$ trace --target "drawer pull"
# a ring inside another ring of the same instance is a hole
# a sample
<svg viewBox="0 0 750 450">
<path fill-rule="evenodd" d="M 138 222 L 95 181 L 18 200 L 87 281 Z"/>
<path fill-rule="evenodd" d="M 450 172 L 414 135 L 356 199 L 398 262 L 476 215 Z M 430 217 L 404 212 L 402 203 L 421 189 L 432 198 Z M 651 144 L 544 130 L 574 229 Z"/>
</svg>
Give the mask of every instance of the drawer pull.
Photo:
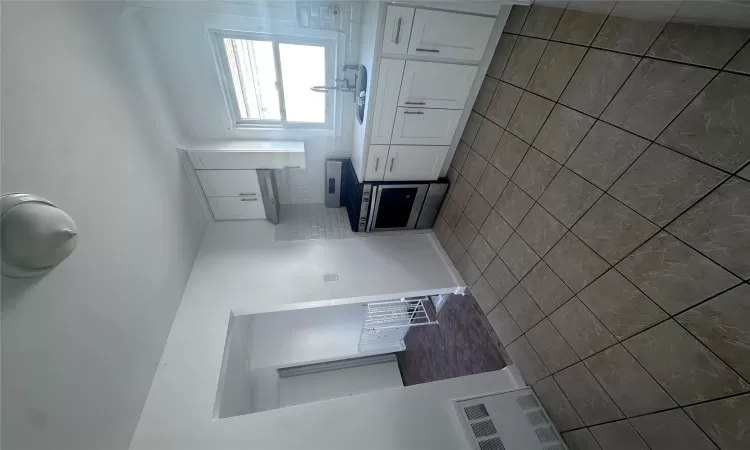
<svg viewBox="0 0 750 450">
<path fill-rule="evenodd" d="M 239 193 L 239 196 L 254 196 L 258 194 L 255 193 Z"/>
<path fill-rule="evenodd" d="M 435 49 L 427 49 L 421 48 L 417 48 L 414 50 L 421 52 L 438 53 L 439 53 L 439 50 Z"/>
<path fill-rule="evenodd" d="M 244 202 L 245 201 L 257 201 L 257 198 L 241 198 L 240 200 Z"/>
<path fill-rule="evenodd" d="M 406 101 L 405 104 L 410 105 L 424 105 L 427 103 L 423 102 L 414 102 Z"/>
<path fill-rule="evenodd" d="M 391 158 L 390 168 L 389 172 L 392 172 L 393 170 L 394 163 L 395 159 L 395 157 L 393 158 Z"/>
<path fill-rule="evenodd" d="M 397 26 L 395 40 L 395 44 L 397 44 L 398 45 L 400 41 L 400 35 L 402 24 L 402 19 L 400 16 L 397 22 Z"/>
<path fill-rule="evenodd" d="M 302 167 L 298 165 L 296 166 L 285 166 L 285 168 L 294 168 L 298 169 Z"/>
<path fill-rule="evenodd" d="M 375 172 L 379 171 L 378 170 L 379 165 L 380 157 L 377 157 L 376 160 L 375 168 Z"/>
<path fill-rule="evenodd" d="M 425 113 L 422 111 L 404 111 L 404 114 L 413 114 L 422 115 Z"/>
</svg>

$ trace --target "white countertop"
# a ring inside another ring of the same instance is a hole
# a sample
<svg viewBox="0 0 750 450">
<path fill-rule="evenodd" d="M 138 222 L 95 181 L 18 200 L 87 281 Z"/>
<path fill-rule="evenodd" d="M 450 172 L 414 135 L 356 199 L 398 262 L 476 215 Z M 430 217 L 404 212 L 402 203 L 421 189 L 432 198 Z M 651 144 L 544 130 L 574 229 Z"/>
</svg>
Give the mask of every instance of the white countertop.
<svg viewBox="0 0 750 450">
<path fill-rule="evenodd" d="M 507 370 L 315 403 L 218 420 L 214 418 L 214 406 L 230 314 L 240 314 L 309 307 L 310 303 L 321 306 L 398 298 L 406 296 L 463 291 L 463 283 L 432 233 L 319 241 L 273 242 L 273 225 L 264 221 L 213 223 L 209 228 L 187 285 L 131 445 L 131 450 L 262 448 L 318 448 L 328 450 L 338 448 L 462 448 L 465 444 L 450 399 L 515 388 L 519 385 Z M 340 281 L 325 283 L 322 274 L 337 273 Z M 381 431 L 373 435 L 373 427 L 381 427 Z"/>
</svg>

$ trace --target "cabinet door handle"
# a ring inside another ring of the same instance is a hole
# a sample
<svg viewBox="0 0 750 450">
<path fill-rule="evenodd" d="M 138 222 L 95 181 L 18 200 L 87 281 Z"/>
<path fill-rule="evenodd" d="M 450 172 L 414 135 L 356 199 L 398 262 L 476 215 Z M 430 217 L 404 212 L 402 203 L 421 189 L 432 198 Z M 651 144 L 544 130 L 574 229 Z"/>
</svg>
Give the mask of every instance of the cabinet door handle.
<svg viewBox="0 0 750 450">
<path fill-rule="evenodd" d="M 425 113 L 422 111 L 404 111 L 404 114 L 413 114 L 422 115 Z"/>
<path fill-rule="evenodd" d="M 395 161 L 395 157 L 394 157 L 392 158 L 391 159 L 391 160 L 389 172 L 392 172 L 393 171 L 394 161 Z"/>
<path fill-rule="evenodd" d="M 410 105 L 426 105 L 426 103 L 424 102 L 416 102 L 406 101 L 405 104 Z"/>
<path fill-rule="evenodd" d="M 438 53 L 439 53 L 439 50 L 437 49 L 431 49 L 417 48 L 414 50 L 421 52 Z"/>
<path fill-rule="evenodd" d="M 376 159 L 375 170 L 376 173 L 378 171 L 379 163 L 380 158 L 378 156 Z"/>
<path fill-rule="evenodd" d="M 400 34 L 402 23 L 402 19 L 400 16 L 397 21 L 396 32 L 395 40 L 395 44 L 399 44 L 400 38 Z"/>
<path fill-rule="evenodd" d="M 244 202 L 245 201 L 257 201 L 257 198 L 241 198 L 240 200 Z"/>
<path fill-rule="evenodd" d="M 257 195 L 256 193 L 239 193 L 239 196 L 252 196 Z"/>
</svg>

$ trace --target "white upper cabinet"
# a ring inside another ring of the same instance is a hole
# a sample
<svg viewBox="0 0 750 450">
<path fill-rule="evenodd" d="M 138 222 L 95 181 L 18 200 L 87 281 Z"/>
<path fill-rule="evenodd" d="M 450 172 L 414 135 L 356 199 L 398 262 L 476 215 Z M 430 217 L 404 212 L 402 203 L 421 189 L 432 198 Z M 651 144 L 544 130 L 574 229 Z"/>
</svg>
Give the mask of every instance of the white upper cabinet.
<svg viewBox="0 0 750 450">
<path fill-rule="evenodd" d="M 365 176 L 365 181 L 382 181 L 384 176 L 388 155 L 389 145 L 369 145 L 368 159 Z"/>
<path fill-rule="evenodd" d="M 385 58 L 380 61 L 377 84 L 375 91 L 375 99 L 370 141 L 371 144 L 389 144 L 397 107 L 399 93 L 405 62 L 404 60 L 386 59 Z"/>
<path fill-rule="evenodd" d="M 387 6 L 382 48 L 382 53 L 401 54 L 406 54 L 407 52 L 415 10 L 413 8 L 391 5 Z"/>
<path fill-rule="evenodd" d="M 385 167 L 384 180 L 389 181 L 424 180 L 436 180 L 439 176 L 441 169 L 449 148 L 448 146 L 425 146 L 391 145 L 388 155 L 387 167 Z"/>
<path fill-rule="evenodd" d="M 415 13 L 408 49 L 408 55 L 428 56 L 461 60 L 474 61 L 480 61 L 489 39 L 495 20 L 495 18 L 429 10 L 418 9 Z"/>
<path fill-rule="evenodd" d="M 457 127 L 458 122 L 463 110 L 403 108 L 399 107 L 396 115 L 391 142 L 393 144 L 416 145 L 450 145 Z"/>
<path fill-rule="evenodd" d="M 399 106 L 408 107 L 438 108 L 449 109 L 463 109 L 478 69 L 476 66 L 414 61 L 407 61 L 402 81 L 399 98 Z"/>
</svg>

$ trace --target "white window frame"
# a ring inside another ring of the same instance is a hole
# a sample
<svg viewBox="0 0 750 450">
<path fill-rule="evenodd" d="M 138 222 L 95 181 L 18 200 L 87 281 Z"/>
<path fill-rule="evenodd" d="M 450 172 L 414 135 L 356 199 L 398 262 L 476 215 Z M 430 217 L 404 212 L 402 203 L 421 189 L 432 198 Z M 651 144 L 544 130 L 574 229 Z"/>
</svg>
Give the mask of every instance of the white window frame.
<svg viewBox="0 0 750 450">
<path fill-rule="evenodd" d="M 242 119 L 240 114 L 222 38 L 234 38 L 269 41 L 273 43 L 277 74 L 282 74 L 278 59 L 278 43 L 324 46 L 326 53 L 326 84 L 331 84 L 336 77 L 339 61 L 343 59 L 340 33 L 328 30 L 316 30 L 274 26 L 253 21 L 243 21 L 242 26 L 218 27 L 207 24 L 206 31 L 211 40 L 218 73 L 230 119 L 230 128 L 234 130 L 283 132 L 288 131 L 312 132 L 316 134 L 333 135 L 340 135 L 341 121 L 341 94 L 336 91 L 321 95 L 326 95 L 326 119 L 324 123 L 306 123 L 257 119 Z M 280 92 L 280 108 L 283 108 L 283 85 Z M 286 115 L 282 112 L 282 118 Z"/>
</svg>

